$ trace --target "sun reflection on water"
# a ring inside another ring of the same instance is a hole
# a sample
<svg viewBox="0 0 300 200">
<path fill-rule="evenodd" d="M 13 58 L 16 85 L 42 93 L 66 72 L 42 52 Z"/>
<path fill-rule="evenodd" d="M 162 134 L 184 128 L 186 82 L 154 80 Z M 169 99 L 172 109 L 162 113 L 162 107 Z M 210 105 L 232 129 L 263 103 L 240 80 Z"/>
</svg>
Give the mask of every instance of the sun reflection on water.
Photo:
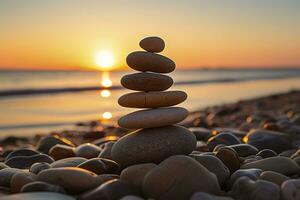
<svg viewBox="0 0 300 200">
<path fill-rule="evenodd" d="M 102 114 L 102 118 L 105 119 L 111 119 L 112 117 L 112 113 L 110 112 L 105 112 Z"/>
<path fill-rule="evenodd" d="M 112 86 L 112 80 L 110 79 L 110 75 L 108 71 L 104 71 L 103 73 L 102 71 L 102 75 L 101 84 L 102 86 L 107 88 Z"/>
<path fill-rule="evenodd" d="M 111 94 L 110 90 L 106 89 L 102 90 L 101 89 L 100 95 L 105 98 L 107 98 L 111 96 Z"/>
</svg>

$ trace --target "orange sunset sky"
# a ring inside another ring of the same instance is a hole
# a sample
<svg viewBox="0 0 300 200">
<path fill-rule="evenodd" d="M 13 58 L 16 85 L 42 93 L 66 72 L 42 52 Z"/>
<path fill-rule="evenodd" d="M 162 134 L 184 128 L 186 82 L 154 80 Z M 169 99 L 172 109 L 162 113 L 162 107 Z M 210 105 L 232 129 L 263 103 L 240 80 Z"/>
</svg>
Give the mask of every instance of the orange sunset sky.
<svg viewBox="0 0 300 200">
<path fill-rule="evenodd" d="M 195 0 L 180 1 L 170 0 L 159 1 L 125 0 L 108 1 L 94 0 L 1 0 L 0 5 L 0 69 L 60 69 L 64 70 L 73 69 L 96 69 L 95 56 L 99 51 L 110 51 L 114 57 L 114 68 L 118 69 L 126 66 L 125 59 L 129 52 L 139 49 L 138 43 L 141 38 L 151 35 L 158 35 L 166 40 L 166 50 L 161 53 L 175 60 L 179 68 L 193 67 L 300 67 L 300 1 L 296 0 Z"/>
</svg>

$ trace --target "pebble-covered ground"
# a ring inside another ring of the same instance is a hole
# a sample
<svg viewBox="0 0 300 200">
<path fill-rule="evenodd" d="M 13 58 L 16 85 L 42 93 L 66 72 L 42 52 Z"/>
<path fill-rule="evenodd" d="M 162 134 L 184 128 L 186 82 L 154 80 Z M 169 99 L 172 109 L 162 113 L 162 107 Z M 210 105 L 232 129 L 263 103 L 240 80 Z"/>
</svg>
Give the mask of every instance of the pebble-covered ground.
<svg viewBox="0 0 300 200">
<path fill-rule="evenodd" d="M 207 108 L 203 110 L 191 113 L 182 125 L 190 129 L 197 140 L 196 148 L 179 145 L 167 133 L 164 140 L 156 141 L 156 137 L 150 134 L 147 140 L 134 144 L 137 152 L 129 154 L 125 142 L 123 149 L 124 154 L 122 164 L 127 160 L 133 161 L 139 159 L 140 154 L 150 159 L 159 156 L 150 153 L 159 151 L 162 155 L 168 155 L 161 161 L 154 163 L 141 163 L 123 166 L 115 159 L 111 152 L 117 140 L 128 133 L 128 130 L 102 124 L 99 120 L 86 123 L 78 123 L 75 130 L 66 130 L 59 133 L 52 133 L 46 136 L 37 135 L 30 137 L 10 137 L 2 138 L 0 142 L 0 200 L 7 200 L 55 199 L 62 200 L 113 200 L 117 199 L 128 200 L 154 199 L 221 200 L 300 200 L 300 142 L 300 91 L 293 91 L 286 94 L 276 95 L 219 106 Z M 174 155 L 177 149 L 186 155 Z M 150 146 L 154 140 L 158 146 Z"/>
</svg>

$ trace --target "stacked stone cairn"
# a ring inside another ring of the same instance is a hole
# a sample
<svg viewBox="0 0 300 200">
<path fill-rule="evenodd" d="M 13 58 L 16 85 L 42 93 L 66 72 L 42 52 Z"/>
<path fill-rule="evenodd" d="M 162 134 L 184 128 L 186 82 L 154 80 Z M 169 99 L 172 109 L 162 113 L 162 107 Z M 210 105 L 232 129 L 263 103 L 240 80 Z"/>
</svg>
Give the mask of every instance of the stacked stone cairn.
<svg viewBox="0 0 300 200">
<path fill-rule="evenodd" d="M 162 55 L 158 54 L 164 50 L 165 44 L 161 38 L 157 37 L 147 37 L 140 41 L 139 46 L 146 51 L 136 51 L 129 54 L 126 60 L 129 67 L 140 72 L 126 75 L 121 79 L 122 86 L 128 89 L 137 91 L 136 92 L 128 93 L 120 97 L 118 101 L 119 105 L 125 107 L 142 109 L 126 115 L 120 118 L 118 122 L 119 126 L 128 129 L 136 130 L 118 140 L 112 148 L 112 156 L 114 160 L 124 167 L 136 164 L 147 163 L 159 163 L 165 159 L 173 155 L 188 155 L 195 149 L 196 143 L 196 138 L 189 130 L 176 124 L 184 120 L 188 116 L 188 112 L 185 108 L 173 106 L 181 103 L 186 100 L 187 94 L 182 91 L 165 91 L 173 85 L 173 79 L 165 74 L 174 71 L 175 67 L 175 63 L 170 59 Z"/>
</svg>

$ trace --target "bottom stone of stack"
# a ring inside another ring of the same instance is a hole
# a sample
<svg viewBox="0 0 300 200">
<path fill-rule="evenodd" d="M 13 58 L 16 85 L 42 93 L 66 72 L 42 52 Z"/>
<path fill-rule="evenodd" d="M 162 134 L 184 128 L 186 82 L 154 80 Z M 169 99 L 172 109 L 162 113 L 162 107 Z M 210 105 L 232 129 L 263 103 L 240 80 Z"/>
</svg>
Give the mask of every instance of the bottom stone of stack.
<svg viewBox="0 0 300 200">
<path fill-rule="evenodd" d="M 170 156 L 175 155 L 181 154 L 188 155 L 195 149 L 197 140 L 195 136 L 187 129 L 183 127 L 176 125 L 171 125 L 167 126 L 154 128 L 140 129 L 129 134 L 123 137 L 116 142 L 113 147 L 111 153 L 113 159 L 123 167 L 141 163 L 158 163 Z"/>
</svg>

